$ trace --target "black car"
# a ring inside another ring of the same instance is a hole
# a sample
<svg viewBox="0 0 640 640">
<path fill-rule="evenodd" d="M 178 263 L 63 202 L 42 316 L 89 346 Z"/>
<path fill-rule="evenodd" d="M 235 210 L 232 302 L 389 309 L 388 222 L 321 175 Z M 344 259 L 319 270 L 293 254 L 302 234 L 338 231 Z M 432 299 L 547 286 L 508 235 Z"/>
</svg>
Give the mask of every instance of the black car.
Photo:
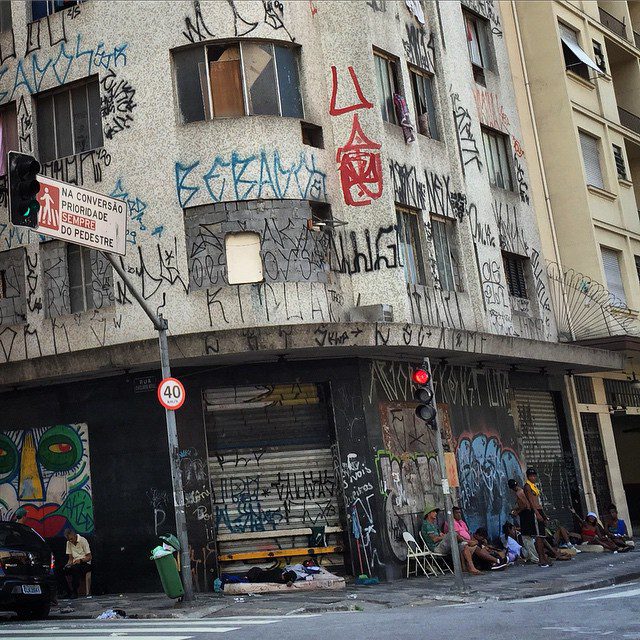
<svg viewBox="0 0 640 640">
<path fill-rule="evenodd" d="M 28 526 L 13 522 L 0 522 L 0 610 L 15 611 L 18 615 L 36 618 L 44 618 L 48 616 L 52 600 L 55 596 L 56 583 L 54 573 L 54 557 L 49 546 L 43 538 Z"/>
</svg>

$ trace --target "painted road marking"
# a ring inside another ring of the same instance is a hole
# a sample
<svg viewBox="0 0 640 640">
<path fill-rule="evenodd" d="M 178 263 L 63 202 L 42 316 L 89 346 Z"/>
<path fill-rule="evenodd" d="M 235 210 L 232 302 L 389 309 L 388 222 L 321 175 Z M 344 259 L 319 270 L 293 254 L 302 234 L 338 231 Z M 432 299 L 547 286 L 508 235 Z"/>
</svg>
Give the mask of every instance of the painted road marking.
<svg viewBox="0 0 640 640">
<path fill-rule="evenodd" d="M 628 590 L 626 591 L 622 591 L 605 595 L 588 598 L 589 601 L 595 600 L 610 599 L 625 598 L 640 595 L 640 587 L 635 589 Z"/>
<path fill-rule="evenodd" d="M 568 592 L 552 594 L 528 598 L 523 598 L 516 600 L 504 601 L 510 604 L 526 604 L 540 602 L 576 596 L 587 593 L 591 594 L 613 589 L 619 589 L 625 586 L 630 586 L 628 585 L 610 585 L 612 586 L 603 587 L 599 589 L 586 589 Z"/>
</svg>

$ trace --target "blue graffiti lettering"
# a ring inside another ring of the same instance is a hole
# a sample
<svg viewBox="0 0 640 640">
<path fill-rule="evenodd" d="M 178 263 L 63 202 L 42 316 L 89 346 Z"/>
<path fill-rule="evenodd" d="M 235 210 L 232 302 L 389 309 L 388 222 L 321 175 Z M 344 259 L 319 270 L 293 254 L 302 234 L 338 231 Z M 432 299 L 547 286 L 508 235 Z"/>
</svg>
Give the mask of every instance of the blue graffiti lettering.
<svg viewBox="0 0 640 640">
<path fill-rule="evenodd" d="M 259 154 L 243 155 L 235 151 L 228 157 L 216 156 L 207 172 L 200 177 L 194 170 L 200 165 L 200 161 L 189 163 L 175 162 L 176 195 L 180 205 L 183 209 L 201 189 L 203 183 L 211 201 L 240 200 L 268 198 L 281 199 L 290 198 L 297 199 L 326 200 L 326 174 L 317 167 L 314 155 L 301 152 L 296 160 L 289 163 L 283 163 L 279 151 L 268 152 L 263 150 Z"/>
</svg>

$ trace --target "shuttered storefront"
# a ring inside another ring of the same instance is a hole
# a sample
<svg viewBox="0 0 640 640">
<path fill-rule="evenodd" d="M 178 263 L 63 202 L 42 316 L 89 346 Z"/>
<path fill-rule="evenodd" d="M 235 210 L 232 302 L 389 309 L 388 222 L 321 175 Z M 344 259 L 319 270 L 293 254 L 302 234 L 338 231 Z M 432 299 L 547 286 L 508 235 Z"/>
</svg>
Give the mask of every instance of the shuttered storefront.
<svg viewBox="0 0 640 640">
<path fill-rule="evenodd" d="M 552 395 L 548 392 L 527 390 L 514 390 L 515 411 L 514 415 L 522 445 L 522 452 L 526 466 L 536 467 L 543 496 L 543 505 L 548 515 L 559 520 L 566 526 L 571 526 L 572 522 L 571 515 L 568 509 L 571 505 L 570 487 L 559 430 L 559 425 Z"/>
<path fill-rule="evenodd" d="M 306 549 L 312 546 L 340 547 L 342 543 L 339 509 L 342 501 L 339 484 L 334 467 L 326 403 L 321 388 L 313 384 L 283 384 L 273 385 L 218 388 L 205 391 L 205 415 L 212 497 L 217 526 L 218 557 L 230 554 L 252 554 L 241 561 L 222 561 L 221 571 L 245 570 L 250 566 L 272 564 L 273 560 L 264 557 L 264 552 L 275 550 Z M 342 553 L 337 552 L 323 556 L 322 564 L 333 570 L 343 565 Z M 311 536 L 324 534 L 326 544 Z M 291 561 L 298 562 L 307 556 L 292 556 Z"/>
</svg>

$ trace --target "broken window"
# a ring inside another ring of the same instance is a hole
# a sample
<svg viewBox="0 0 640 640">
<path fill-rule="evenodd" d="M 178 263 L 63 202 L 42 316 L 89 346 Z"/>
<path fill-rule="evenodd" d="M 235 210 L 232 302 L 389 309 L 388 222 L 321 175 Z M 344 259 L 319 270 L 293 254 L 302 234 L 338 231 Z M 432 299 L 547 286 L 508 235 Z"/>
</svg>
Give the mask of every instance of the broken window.
<svg viewBox="0 0 640 640">
<path fill-rule="evenodd" d="M 0 108 L 0 175 L 5 175 L 7 172 L 7 153 L 10 151 L 15 151 L 19 150 L 17 126 L 17 118 L 15 101 Z"/>
<path fill-rule="evenodd" d="M 41 162 L 46 162 L 98 148 L 103 145 L 103 139 L 98 78 L 95 76 L 84 81 L 40 94 L 36 98 L 38 146 Z"/>
<path fill-rule="evenodd" d="M 36 21 L 47 16 L 59 11 L 62 11 L 74 5 L 78 4 L 79 0 L 32 0 L 31 5 L 32 17 L 32 21 Z M 10 4 L 8 3 L 2 2 L 2 4 Z"/>
<path fill-rule="evenodd" d="M 488 20 L 475 14 L 463 11 L 468 49 L 469 56 L 471 61 L 474 78 L 476 82 L 484 86 L 486 82 L 484 72 L 492 68 L 491 62 L 490 41 L 490 30 Z"/>
<path fill-rule="evenodd" d="M 394 102 L 394 94 L 399 93 L 398 89 L 397 74 L 397 65 L 396 61 L 386 54 L 378 51 L 374 51 L 378 91 L 378 95 L 380 102 L 381 115 L 383 120 L 392 124 L 398 124 Z"/>
<path fill-rule="evenodd" d="M 256 283 L 264 281 L 262 260 L 260 250 L 261 246 L 260 235 L 254 232 L 228 233 L 225 238 L 225 248 L 227 268 L 227 280 L 230 285 Z"/>
<path fill-rule="evenodd" d="M 303 108 L 299 85 L 297 50 L 269 43 L 247 42 L 210 45 L 173 52 L 178 100 L 184 123 L 219 117 L 238 117 L 246 115 L 276 115 L 299 118 L 303 118 Z"/>
<path fill-rule="evenodd" d="M 419 133 L 428 137 L 435 139 L 439 139 L 434 100 L 433 93 L 433 77 L 429 74 L 415 70 L 410 68 L 409 73 L 413 90 L 414 101 L 416 113 L 416 120 Z"/>
</svg>

